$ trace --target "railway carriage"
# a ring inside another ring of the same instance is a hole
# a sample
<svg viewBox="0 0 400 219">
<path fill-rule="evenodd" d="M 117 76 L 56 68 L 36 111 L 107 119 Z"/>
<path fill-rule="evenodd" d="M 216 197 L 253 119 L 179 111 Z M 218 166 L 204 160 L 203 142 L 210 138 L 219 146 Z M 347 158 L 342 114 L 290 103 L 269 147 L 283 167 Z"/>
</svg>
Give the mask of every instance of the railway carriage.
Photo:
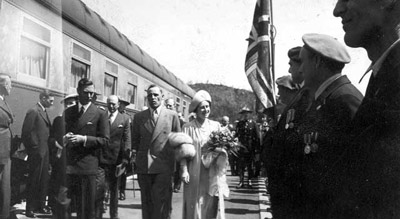
<svg viewBox="0 0 400 219">
<path fill-rule="evenodd" d="M 180 79 L 158 62 L 82 2 L 78 0 L 0 0 L 0 72 L 6 72 L 12 76 L 13 86 L 12 95 L 6 99 L 14 111 L 15 121 L 12 127 L 14 134 L 20 135 L 22 124 L 26 111 L 38 101 L 38 94 L 43 88 L 47 88 L 57 95 L 54 107 L 49 113 L 52 118 L 64 111 L 60 101 L 66 94 L 76 93 L 77 82 L 84 77 L 88 77 L 95 83 L 96 91 L 100 94 L 97 100 L 98 104 L 105 106 L 106 97 L 112 94 L 118 95 L 131 103 L 126 109 L 133 115 L 147 105 L 146 93 L 145 89 L 151 84 L 158 84 L 163 90 L 165 99 L 171 97 L 176 100 L 177 108 L 187 119 L 188 113 L 188 106 L 194 91 Z"/>
</svg>

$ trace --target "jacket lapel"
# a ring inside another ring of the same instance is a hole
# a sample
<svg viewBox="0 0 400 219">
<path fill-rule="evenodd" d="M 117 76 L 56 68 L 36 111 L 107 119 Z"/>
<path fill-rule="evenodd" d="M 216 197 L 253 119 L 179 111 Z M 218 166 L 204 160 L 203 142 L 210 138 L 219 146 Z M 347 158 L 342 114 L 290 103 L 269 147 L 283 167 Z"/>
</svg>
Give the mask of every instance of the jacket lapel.
<svg viewBox="0 0 400 219">
<path fill-rule="evenodd" d="M 150 110 L 148 109 L 147 109 L 144 115 L 147 115 L 144 118 L 144 120 L 146 120 L 144 123 L 144 127 L 150 132 L 148 133 L 153 133 L 154 127 L 151 116 Z"/>
<path fill-rule="evenodd" d="M 87 123 L 91 121 L 96 114 L 97 108 L 92 102 L 89 107 L 86 111 L 79 119 L 79 121 L 77 129 L 78 130 L 82 129 Z"/>
<path fill-rule="evenodd" d="M 121 124 L 122 116 L 122 114 L 121 113 L 117 113 L 116 119 L 115 117 L 113 124 L 112 122 L 110 129 L 112 133 L 113 132 L 117 130 L 119 125 Z"/>
<path fill-rule="evenodd" d="M 47 124 L 49 127 L 51 124 L 50 120 L 48 116 L 41 106 L 38 104 L 37 103 L 37 108 L 39 112 L 39 113 L 43 119 Z"/>
<path fill-rule="evenodd" d="M 167 115 L 165 111 L 164 107 L 161 107 L 160 112 L 160 114 L 157 120 L 157 122 L 154 129 L 152 136 L 152 138 L 151 142 L 153 142 L 161 132 L 164 127 L 164 121 L 167 121 L 166 116 L 167 118 Z M 151 115 L 150 117 L 150 122 L 152 122 Z"/>
</svg>

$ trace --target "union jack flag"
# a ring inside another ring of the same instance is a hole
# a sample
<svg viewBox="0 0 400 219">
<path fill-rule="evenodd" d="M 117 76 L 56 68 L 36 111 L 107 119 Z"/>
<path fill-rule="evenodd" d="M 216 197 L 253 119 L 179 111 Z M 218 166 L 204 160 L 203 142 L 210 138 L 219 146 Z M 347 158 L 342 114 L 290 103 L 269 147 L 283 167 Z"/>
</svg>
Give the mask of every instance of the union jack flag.
<svg viewBox="0 0 400 219">
<path fill-rule="evenodd" d="M 253 23 L 248 40 L 249 43 L 245 63 L 245 72 L 253 91 L 258 100 L 265 109 L 275 106 L 276 102 L 274 88 L 274 76 L 271 67 L 272 60 L 271 53 L 271 38 L 269 34 L 271 27 L 271 7 L 270 0 L 257 0 L 253 19 Z"/>
</svg>

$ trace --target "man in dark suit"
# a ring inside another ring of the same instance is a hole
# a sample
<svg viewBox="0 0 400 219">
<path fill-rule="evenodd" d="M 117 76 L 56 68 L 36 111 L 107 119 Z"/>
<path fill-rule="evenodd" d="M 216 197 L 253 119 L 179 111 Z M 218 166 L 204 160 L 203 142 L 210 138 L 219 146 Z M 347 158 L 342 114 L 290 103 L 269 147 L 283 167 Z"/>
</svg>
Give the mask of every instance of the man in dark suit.
<svg viewBox="0 0 400 219">
<path fill-rule="evenodd" d="M 174 154 L 173 150 L 168 143 L 168 133 L 181 131 L 179 119 L 176 112 L 166 109 L 163 105 L 161 89 L 155 85 L 150 85 L 147 91 L 148 104 L 150 108 L 139 113 L 135 114 L 133 121 L 132 147 L 133 153 L 136 153 L 136 163 L 138 176 L 138 180 L 141 191 L 142 211 L 142 215 L 143 219 L 169 219 L 171 214 L 172 188 L 172 175 L 174 171 Z"/>
<path fill-rule="evenodd" d="M 10 154 L 12 134 L 10 127 L 13 122 L 13 114 L 11 110 L 5 100 L 5 97 L 10 95 L 11 89 L 11 78 L 8 74 L 0 73 L 0 218 L 8 219 L 10 215 L 10 202 L 11 196 L 10 177 L 11 165 Z"/>
<path fill-rule="evenodd" d="M 49 91 L 45 90 L 39 94 L 39 102 L 32 108 L 27 111 L 22 128 L 22 140 L 27 150 L 28 156 L 28 163 L 29 175 L 27 187 L 28 195 L 27 193 L 26 214 L 27 217 L 35 217 L 34 212 L 48 214 L 52 212 L 47 205 L 46 207 L 46 198 L 48 190 L 49 174 L 49 148 L 48 143 L 50 132 L 51 122 L 46 109 L 52 106 L 54 101 L 54 96 Z"/>
<path fill-rule="evenodd" d="M 53 212 L 53 216 L 56 218 L 68 218 L 68 212 L 67 212 L 71 199 L 67 198 L 68 191 L 66 169 L 66 150 L 64 146 L 63 138 L 65 133 L 65 122 L 62 114 L 54 118 L 52 126 L 50 132 L 49 142 L 50 160 L 50 164 L 52 167 L 51 177 L 50 179 L 49 204 Z M 60 103 L 64 105 L 64 109 L 76 105 L 78 96 L 77 94 L 71 94 L 66 96 Z"/>
<path fill-rule="evenodd" d="M 342 160 L 338 162 L 337 169 L 343 170 L 338 175 L 342 179 L 341 183 L 344 196 L 341 203 L 344 208 L 342 218 L 400 218 L 400 100 L 400 36 L 399 32 L 400 18 L 400 2 L 396 0 L 384 0 L 348 1 L 338 0 L 334 10 L 334 16 L 342 18 L 343 28 L 345 32 L 344 41 L 349 47 L 361 47 L 366 49 L 368 56 L 372 63 L 366 72 L 371 74 L 364 98 L 353 120 L 353 133 L 354 137 L 350 148 L 344 155 Z"/>
<path fill-rule="evenodd" d="M 78 83 L 77 91 L 78 95 L 78 104 L 66 109 L 64 113 L 65 127 L 65 139 L 68 143 L 67 148 L 67 166 L 66 171 L 68 175 L 68 181 L 70 196 L 75 195 L 77 207 L 76 209 L 78 218 L 91 219 L 95 218 L 96 179 L 96 175 L 98 170 L 98 156 L 101 148 L 108 147 L 110 128 L 105 110 L 97 107 L 92 103 L 92 98 L 95 92 L 94 83 L 86 78 L 82 78 Z"/>
<path fill-rule="evenodd" d="M 119 98 L 114 95 L 110 95 L 107 100 L 108 116 L 110 124 L 110 139 L 108 147 L 102 147 L 100 155 L 100 167 L 105 170 L 106 181 L 107 187 L 110 192 L 110 219 L 118 219 L 118 177 L 117 173 L 120 169 L 125 168 L 128 163 L 128 154 L 131 147 L 131 134 L 130 123 L 129 118 L 118 112 L 119 104 Z"/>
</svg>

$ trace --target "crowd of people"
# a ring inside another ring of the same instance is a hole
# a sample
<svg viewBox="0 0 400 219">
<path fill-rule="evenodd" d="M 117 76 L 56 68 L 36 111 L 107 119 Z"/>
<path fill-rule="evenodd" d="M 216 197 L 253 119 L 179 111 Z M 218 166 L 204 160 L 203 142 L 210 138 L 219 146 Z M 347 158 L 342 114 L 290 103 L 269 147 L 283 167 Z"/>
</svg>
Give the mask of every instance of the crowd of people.
<svg viewBox="0 0 400 219">
<path fill-rule="evenodd" d="M 178 192 L 183 186 L 183 219 L 225 218 L 223 201 L 230 193 L 226 180 L 227 169 L 240 178 L 237 188 L 252 188 L 251 180 L 256 177 L 265 169 L 273 217 L 277 219 L 310 218 L 400 218 L 400 149 L 399 145 L 400 105 L 400 34 L 398 28 L 400 24 L 400 3 L 396 0 L 338 0 L 333 11 L 334 16 L 342 18 L 343 28 L 345 32 L 344 41 L 350 47 L 360 47 L 366 50 L 372 63 L 365 74 L 371 72 L 370 80 L 364 97 L 341 71 L 352 60 L 344 45 L 331 36 L 323 34 L 304 34 L 302 40 L 304 44 L 288 50 L 290 76 L 279 77 L 276 82 L 279 90 L 279 103 L 277 107 L 259 112 L 258 123 L 253 120 L 251 110 L 245 107 L 239 113 L 242 118 L 232 127 L 227 116 L 222 117 L 221 123 L 209 119 L 212 103 L 211 95 L 202 89 L 195 94 L 189 106 L 190 120 L 185 122 L 181 113 L 176 111 L 173 99 L 163 100 L 163 90 L 155 84 L 147 88 L 148 108 L 131 117 L 123 110 L 127 103 L 113 95 L 107 98 L 107 109 L 95 105 L 96 94 L 93 82 L 85 78 L 79 81 L 76 95 L 66 96 L 63 101 L 65 108 L 63 114 L 51 121 L 47 113 L 48 108 L 54 104 L 54 96 L 46 90 L 40 93 L 38 103 L 27 111 L 23 124 L 21 137 L 28 156 L 28 174 L 26 216 L 34 218 L 36 213 L 52 214 L 57 218 L 69 218 L 72 212 L 76 212 L 78 218 L 102 218 L 105 208 L 104 202 L 109 198 L 110 218 L 118 219 L 118 200 L 125 199 L 126 170 L 133 161 L 141 193 L 142 219 L 167 219 L 171 217 L 173 192 Z M 11 166 L 10 156 L 12 133 L 13 114 L 5 99 L 11 92 L 11 79 L 8 74 L 0 73 L 0 218 L 11 218 L 10 211 L 11 188 L 10 184 Z M 217 132 L 229 132 L 239 139 L 240 148 L 233 154 L 223 146 L 210 149 L 210 136 Z"/>
</svg>

